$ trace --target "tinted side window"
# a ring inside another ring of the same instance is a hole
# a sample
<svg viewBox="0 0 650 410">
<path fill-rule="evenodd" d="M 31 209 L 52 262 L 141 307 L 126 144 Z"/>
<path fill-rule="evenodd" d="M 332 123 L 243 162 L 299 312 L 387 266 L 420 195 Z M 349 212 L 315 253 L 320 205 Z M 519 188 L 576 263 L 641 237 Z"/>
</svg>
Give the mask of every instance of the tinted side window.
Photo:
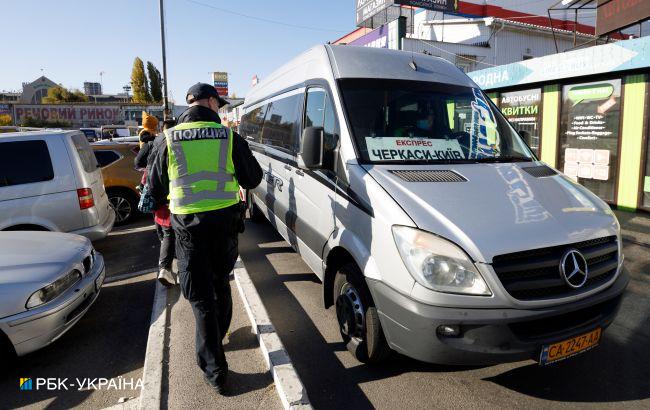
<svg viewBox="0 0 650 410">
<path fill-rule="evenodd" d="M 298 139 L 301 95 L 296 95 L 273 101 L 265 118 L 262 134 L 262 143 L 279 148 L 291 153 L 297 152 L 298 146 Z"/>
<path fill-rule="evenodd" d="M 97 161 L 90 145 L 87 140 L 84 136 L 80 134 L 72 135 L 72 141 L 78 154 L 84 169 L 86 173 L 91 173 L 96 170 L 98 166 Z"/>
<path fill-rule="evenodd" d="M 252 140 L 256 142 L 261 142 L 261 133 L 265 115 L 268 107 L 268 104 L 256 108 L 244 115 L 243 114 L 240 129 L 241 133 L 244 138 L 248 140 Z"/>
<path fill-rule="evenodd" d="M 45 141 L 28 141 L 6 142 L 0 143 L 0 187 L 47 181 L 54 178 L 53 168 L 47 145 Z"/>
<path fill-rule="evenodd" d="M 97 161 L 102 168 L 107 166 L 121 158 L 115 151 L 94 151 L 95 156 Z"/>
<path fill-rule="evenodd" d="M 307 100 L 305 114 L 305 127 L 311 126 L 324 128 L 324 168 L 330 170 L 334 169 L 335 152 L 338 142 L 338 130 L 334 108 L 334 105 L 325 90 L 318 88 L 309 88 L 307 95 Z"/>
</svg>

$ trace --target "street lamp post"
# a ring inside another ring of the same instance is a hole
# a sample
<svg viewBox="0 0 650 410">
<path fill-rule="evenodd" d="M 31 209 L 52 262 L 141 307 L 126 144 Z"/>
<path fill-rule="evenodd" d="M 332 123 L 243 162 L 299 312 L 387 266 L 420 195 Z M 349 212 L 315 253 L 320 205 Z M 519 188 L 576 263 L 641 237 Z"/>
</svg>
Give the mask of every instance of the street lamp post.
<svg viewBox="0 0 650 410">
<path fill-rule="evenodd" d="M 163 90 L 164 112 L 164 119 L 166 120 L 170 118 L 168 95 L 167 78 L 166 53 L 165 35 L 164 24 L 164 0 L 159 0 L 160 21 L 161 33 L 162 58 L 163 72 Z"/>
</svg>

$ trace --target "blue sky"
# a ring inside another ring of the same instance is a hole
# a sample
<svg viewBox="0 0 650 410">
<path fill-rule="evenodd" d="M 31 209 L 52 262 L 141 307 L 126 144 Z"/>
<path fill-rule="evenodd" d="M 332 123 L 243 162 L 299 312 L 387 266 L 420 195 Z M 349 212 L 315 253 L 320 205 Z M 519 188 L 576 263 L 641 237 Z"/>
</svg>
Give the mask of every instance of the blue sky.
<svg viewBox="0 0 650 410">
<path fill-rule="evenodd" d="M 256 0 L 165 0 L 169 84 L 172 97 L 182 104 L 187 87 L 198 81 L 209 82 L 211 71 L 229 71 L 231 93 L 243 96 L 249 89 L 252 76 L 256 74 L 263 78 L 287 60 L 314 45 L 336 39 L 354 29 L 355 10 L 353 0 L 278 0 L 274 1 Z M 134 56 L 151 61 L 162 71 L 161 62 L 158 0 L 3 0 L 2 10 L 3 38 L 3 58 L 0 62 L 0 90 L 18 90 L 23 82 L 35 80 L 43 72 L 50 79 L 67 87 L 82 89 L 84 81 L 100 81 L 99 71 L 103 71 L 104 93 L 122 92 L 122 87 L 129 82 Z M 255 20 L 211 8 L 204 5 L 225 9 L 238 13 L 300 26 L 316 27 L 323 30 L 308 30 Z"/>
</svg>

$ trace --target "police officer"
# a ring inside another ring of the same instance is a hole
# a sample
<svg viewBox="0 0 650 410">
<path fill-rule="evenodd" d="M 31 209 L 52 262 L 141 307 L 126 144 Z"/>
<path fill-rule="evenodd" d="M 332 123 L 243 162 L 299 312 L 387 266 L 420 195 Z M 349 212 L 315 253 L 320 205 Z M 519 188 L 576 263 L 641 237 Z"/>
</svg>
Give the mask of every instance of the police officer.
<svg viewBox="0 0 650 410">
<path fill-rule="evenodd" d="M 210 84 L 197 83 L 188 90 L 186 100 L 190 106 L 178 119 L 178 125 L 165 131 L 166 143 L 157 150 L 148 179 L 152 196 L 157 203 L 165 204 L 169 197 L 172 226 L 176 236 L 176 256 L 178 261 L 179 281 L 183 295 L 191 303 L 196 323 L 196 348 L 197 362 L 204 374 L 204 380 L 220 394 L 224 394 L 228 368 L 222 344 L 232 318 L 232 303 L 229 277 L 238 255 L 238 234 L 241 223 L 239 188 L 252 189 L 262 181 L 262 170 L 245 141 L 240 135 L 221 125 L 218 109 L 227 103 Z"/>
</svg>

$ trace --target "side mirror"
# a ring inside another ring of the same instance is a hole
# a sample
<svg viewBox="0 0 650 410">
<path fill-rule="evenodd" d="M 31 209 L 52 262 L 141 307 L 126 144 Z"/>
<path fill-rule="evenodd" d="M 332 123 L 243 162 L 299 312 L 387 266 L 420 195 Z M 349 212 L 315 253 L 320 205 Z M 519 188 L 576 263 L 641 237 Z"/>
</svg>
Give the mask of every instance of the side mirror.
<svg viewBox="0 0 650 410">
<path fill-rule="evenodd" d="M 323 127 L 308 127 L 303 130 L 302 139 L 301 150 L 298 155 L 298 167 L 304 169 L 318 169 L 323 167 L 323 147 L 324 131 Z"/>
</svg>

